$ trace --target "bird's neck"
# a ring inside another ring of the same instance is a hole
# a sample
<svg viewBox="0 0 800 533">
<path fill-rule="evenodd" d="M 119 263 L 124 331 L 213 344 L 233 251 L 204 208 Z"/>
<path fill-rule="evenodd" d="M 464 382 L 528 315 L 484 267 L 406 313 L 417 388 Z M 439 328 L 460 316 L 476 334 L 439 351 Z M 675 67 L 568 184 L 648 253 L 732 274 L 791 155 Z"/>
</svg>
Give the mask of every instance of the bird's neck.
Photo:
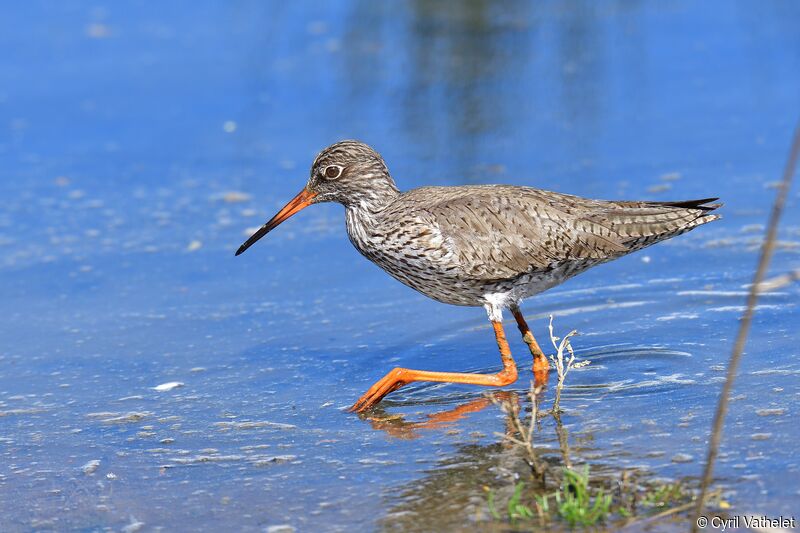
<svg viewBox="0 0 800 533">
<path fill-rule="evenodd" d="M 359 191 L 359 194 L 350 196 L 344 204 L 346 209 L 360 216 L 371 216 L 380 212 L 397 199 L 401 194 L 393 182 L 388 181 L 377 187 L 374 186 L 367 190 Z"/>
<path fill-rule="evenodd" d="M 392 204 L 401 194 L 395 189 L 392 194 L 385 194 L 378 196 L 363 197 L 345 204 L 345 214 L 347 231 L 351 241 L 361 253 L 368 256 L 374 240 L 381 233 L 379 229 L 382 223 L 386 208 Z"/>
<path fill-rule="evenodd" d="M 385 180 L 374 180 L 368 189 L 361 189 L 356 194 L 352 194 L 347 197 L 347 201 L 341 203 L 345 206 L 346 226 L 350 240 L 361 253 L 369 257 L 370 250 L 378 232 L 384 212 L 401 194 L 392 180 L 389 178 Z"/>
<path fill-rule="evenodd" d="M 348 231 L 357 233 L 368 232 L 377 225 L 378 221 L 381 217 L 381 212 L 392 202 L 374 202 L 364 201 L 362 202 L 356 202 L 345 205 L 345 212 Z"/>
</svg>

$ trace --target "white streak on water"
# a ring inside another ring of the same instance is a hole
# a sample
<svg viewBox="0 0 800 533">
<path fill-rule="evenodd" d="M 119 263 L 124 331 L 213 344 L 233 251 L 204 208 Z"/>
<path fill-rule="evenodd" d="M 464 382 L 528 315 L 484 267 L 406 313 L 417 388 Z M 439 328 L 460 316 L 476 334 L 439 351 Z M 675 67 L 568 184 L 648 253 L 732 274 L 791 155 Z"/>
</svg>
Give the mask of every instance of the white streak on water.
<svg viewBox="0 0 800 533">
<path fill-rule="evenodd" d="M 746 297 L 749 293 L 746 291 L 732 291 L 710 290 L 686 290 L 677 292 L 677 295 L 682 296 L 710 296 L 733 297 Z M 758 296 L 784 296 L 788 293 L 782 292 L 763 292 Z"/>
<path fill-rule="evenodd" d="M 636 307 L 655 303 L 651 301 L 631 301 L 629 302 L 622 302 L 603 304 L 576 307 L 557 310 L 550 312 L 537 314 L 530 317 L 531 319 L 546 318 L 551 314 L 557 317 L 561 317 L 584 313 L 588 313 L 600 311 L 608 309 L 614 309 Z"/>
<path fill-rule="evenodd" d="M 743 312 L 747 307 L 740 305 L 738 306 L 723 306 L 719 307 L 709 308 L 708 311 L 715 312 Z M 788 306 L 779 305 L 775 305 L 766 304 L 762 305 L 757 305 L 754 309 L 755 311 L 766 310 L 777 310 L 784 309 Z"/>
</svg>

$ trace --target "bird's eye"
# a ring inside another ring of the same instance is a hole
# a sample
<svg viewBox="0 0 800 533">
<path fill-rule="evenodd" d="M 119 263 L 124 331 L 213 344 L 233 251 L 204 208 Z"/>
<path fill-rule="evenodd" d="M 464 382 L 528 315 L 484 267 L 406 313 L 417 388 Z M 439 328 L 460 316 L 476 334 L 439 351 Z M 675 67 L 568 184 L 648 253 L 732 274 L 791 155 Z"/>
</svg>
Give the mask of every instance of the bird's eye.
<svg viewBox="0 0 800 533">
<path fill-rule="evenodd" d="M 335 165 L 330 165 L 325 168 L 324 172 L 324 176 L 329 179 L 334 179 L 339 178 L 341 174 L 343 169 L 339 166 Z"/>
</svg>

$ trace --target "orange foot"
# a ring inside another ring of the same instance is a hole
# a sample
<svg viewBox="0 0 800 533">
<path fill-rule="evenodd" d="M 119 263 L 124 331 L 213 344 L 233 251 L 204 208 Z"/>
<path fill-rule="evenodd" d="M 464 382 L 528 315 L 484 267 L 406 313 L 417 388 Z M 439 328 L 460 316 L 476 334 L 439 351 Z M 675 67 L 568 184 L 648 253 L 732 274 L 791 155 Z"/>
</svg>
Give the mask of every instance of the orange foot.
<svg viewBox="0 0 800 533">
<path fill-rule="evenodd" d="M 388 394 L 408 383 L 408 381 L 403 380 L 407 371 L 407 369 L 397 367 L 391 371 L 378 381 L 365 393 L 360 398 L 349 410 L 351 412 L 363 412 L 376 404 Z"/>
</svg>

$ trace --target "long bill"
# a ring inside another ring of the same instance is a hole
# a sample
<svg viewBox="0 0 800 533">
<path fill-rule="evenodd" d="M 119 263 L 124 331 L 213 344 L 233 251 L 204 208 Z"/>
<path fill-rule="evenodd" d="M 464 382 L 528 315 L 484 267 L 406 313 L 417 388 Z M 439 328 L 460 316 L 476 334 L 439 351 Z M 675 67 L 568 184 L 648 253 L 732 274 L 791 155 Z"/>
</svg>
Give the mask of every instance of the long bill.
<svg viewBox="0 0 800 533">
<path fill-rule="evenodd" d="M 313 199 L 316 195 L 316 193 L 304 189 L 288 203 L 274 216 L 243 243 L 235 253 L 236 257 L 241 254 L 256 242 L 285 220 L 306 207 L 311 204 Z"/>
</svg>

